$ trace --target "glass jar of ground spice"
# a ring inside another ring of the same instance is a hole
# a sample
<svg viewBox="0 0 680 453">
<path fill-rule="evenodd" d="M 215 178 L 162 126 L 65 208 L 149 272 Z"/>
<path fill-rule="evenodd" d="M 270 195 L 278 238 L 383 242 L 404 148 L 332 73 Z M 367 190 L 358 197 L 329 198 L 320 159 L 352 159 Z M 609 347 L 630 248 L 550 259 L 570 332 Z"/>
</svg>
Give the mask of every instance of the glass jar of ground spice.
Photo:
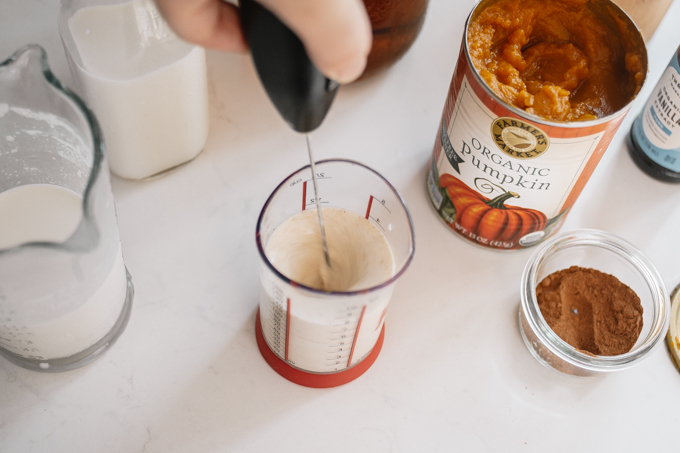
<svg viewBox="0 0 680 453">
<path fill-rule="evenodd" d="M 664 336 L 668 327 L 670 308 L 669 297 L 662 279 L 652 262 L 634 246 L 622 239 L 604 232 L 592 230 L 578 230 L 549 240 L 537 249 L 528 261 L 522 276 L 519 319 L 521 333 L 527 347 L 537 360 L 546 366 L 568 375 L 579 376 L 595 376 L 628 368 L 638 363 L 650 353 Z"/>
</svg>

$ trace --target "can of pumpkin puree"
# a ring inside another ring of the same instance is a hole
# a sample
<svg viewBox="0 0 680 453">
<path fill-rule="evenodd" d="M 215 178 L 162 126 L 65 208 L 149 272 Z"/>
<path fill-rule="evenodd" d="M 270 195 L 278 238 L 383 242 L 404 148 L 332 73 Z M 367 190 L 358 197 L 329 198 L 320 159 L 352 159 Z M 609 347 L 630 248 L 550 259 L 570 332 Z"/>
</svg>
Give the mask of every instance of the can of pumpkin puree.
<svg viewBox="0 0 680 453">
<path fill-rule="evenodd" d="M 601 0 L 483 0 L 477 4 L 466 21 L 465 34 L 440 123 L 427 182 L 429 197 L 437 213 L 452 230 L 471 242 L 494 249 L 513 250 L 535 245 L 557 231 L 596 167 L 646 78 L 647 56 L 644 40 L 632 20 L 613 2 Z"/>
</svg>

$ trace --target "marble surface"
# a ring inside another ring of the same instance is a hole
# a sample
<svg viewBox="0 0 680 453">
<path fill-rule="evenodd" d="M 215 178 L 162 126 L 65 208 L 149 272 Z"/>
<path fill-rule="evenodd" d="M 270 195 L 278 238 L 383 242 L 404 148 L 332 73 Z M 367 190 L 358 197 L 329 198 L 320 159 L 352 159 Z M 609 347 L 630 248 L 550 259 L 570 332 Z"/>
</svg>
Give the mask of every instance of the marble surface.
<svg viewBox="0 0 680 453">
<path fill-rule="evenodd" d="M 525 348 L 517 324 L 520 275 L 532 249 L 505 254 L 481 249 L 456 238 L 434 215 L 425 192 L 425 172 L 472 0 L 432 0 L 423 31 L 410 52 L 388 72 L 369 81 L 342 88 L 325 124 L 312 135 L 316 158 L 342 157 L 358 160 L 378 170 L 400 190 L 414 218 L 417 246 L 415 260 L 398 285 L 388 311 L 384 348 L 372 368 L 356 381 L 339 388 L 320 390 L 300 387 L 280 377 L 263 360 L 255 343 L 254 322 L 258 299 L 258 257 L 254 237 L 256 218 L 268 195 L 283 178 L 306 163 L 304 140 L 286 127 L 265 97 L 248 56 L 209 53 L 211 124 L 207 147 L 195 160 L 178 171 L 148 183 L 113 179 L 123 252 L 136 289 L 131 323 L 116 345 L 100 359 L 84 368 L 60 374 L 34 374 L 0 359 L 0 452 L 280 452 L 551 451 L 675 451 L 679 423 L 680 377 L 663 345 L 637 367 L 599 379 L 575 379 L 542 367 Z M 680 283 L 680 187 L 653 181 L 636 168 L 626 153 L 625 135 L 680 41 L 680 5 L 676 0 L 649 45 L 650 69 L 648 82 L 561 230 L 596 227 L 634 242 L 657 265 L 669 289 Z M 3 0 L 0 4 L 0 59 L 29 41 L 45 46 L 57 77 L 71 84 L 56 26 L 57 0 Z"/>
</svg>

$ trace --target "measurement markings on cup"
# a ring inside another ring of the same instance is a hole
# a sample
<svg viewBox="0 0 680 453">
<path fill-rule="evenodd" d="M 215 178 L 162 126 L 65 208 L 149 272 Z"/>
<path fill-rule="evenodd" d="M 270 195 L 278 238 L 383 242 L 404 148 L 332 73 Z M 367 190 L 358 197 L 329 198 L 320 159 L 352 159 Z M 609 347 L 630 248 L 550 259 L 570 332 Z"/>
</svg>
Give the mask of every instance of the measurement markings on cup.
<svg viewBox="0 0 680 453">
<path fill-rule="evenodd" d="M 337 313 L 333 322 L 328 340 L 328 349 L 325 367 L 334 371 L 348 368 L 353 365 L 355 349 L 366 310 L 366 306 L 361 307 L 353 305 Z M 295 361 L 291 359 L 295 352 L 291 346 L 291 335 L 295 335 L 295 322 L 291 322 L 292 314 L 292 301 L 288 297 L 284 303 L 281 297 L 279 300 L 273 300 L 269 307 L 271 323 L 269 328 L 271 341 L 269 345 L 272 350 L 290 364 L 295 365 Z"/>
<path fill-rule="evenodd" d="M 302 189 L 302 211 L 306 210 L 306 206 L 315 205 L 315 200 L 312 196 L 308 202 L 307 197 L 307 184 L 311 179 L 303 181 Z M 317 174 L 317 181 L 328 179 L 332 179 L 332 177 L 325 176 L 325 173 L 321 172 Z M 329 203 L 323 200 L 319 196 L 319 203 Z"/>
<path fill-rule="evenodd" d="M 287 300 L 286 321 L 286 325 L 285 348 L 285 361 L 288 362 L 289 360 L 289 349 L 290 327 L 291 305 L 290 297 Z"/>
<path fill-rule="evenodd" d="M 384 232 L 385 228 L 382 223 L 378 215 L 371 215 L 372 213 L 373 201 L 376 200 L 378 205 L 385 209 L 387 212 L 387 214 L 391 214 L 391 212 L 386 206 L 385 200 L 381 200 L 376 198 L 372 195 L 370 195 L 365 217 L 368 221 L 369 218 L 375 222 Z"/>
<path fill-rule="evenodd" d="M 285 357 L 285 360 L 288 361 L 289 349 L 289 341 L 290 311 L 290 299 L 287 297 L 284 308 L 284 296 L 281 290 L 273 284 L 272 286 L 271 299 L 268 307 L 270 323 L 269 329 L 270 335 L 269 334 L 270 341 L 268 342 L 271 349 L 280 357 Z"/>
<path fill-rule="evenodd" d="M 351 350 L 348 361 L 347 365 L 348 367 L 351 365 L 353 356 L 354 354 L 356 343 L 359 333 L 364 315 L 366 310 L 366 306 L 363 306 L 354 337 Z"/>
<path fill-rule="evenodd" d="M 279 301 L 272 301 L 270 308 L 270 317 L 271 321 L 270 332 L 270 337 L 273 341 L 269 345 L 276 354 L 284 358 L 285 362 L 293 363 L 288 356 L 290 355 L 291 303 L 290 298 L 286 298 L 286 308 L 284 309 L 283 304 Z"/>
<path fill-rule="evenodd" d="M 358 319 L 357 314 L 358 306 L 349 306 L 346 311 L 339 312 L 335 319 L 339 322 L 336 329 L 331 332 L 333 336 L 330 340 L 329 347 L 329 357 L 325 360 L 329 363 L 325 366 L 331 368 L 335 371 L 345 368 L 349 368 L 352 364 L 356 344 L 359 333 L 366 308 L 366 306 L 362 307 Z"/>
</svg>

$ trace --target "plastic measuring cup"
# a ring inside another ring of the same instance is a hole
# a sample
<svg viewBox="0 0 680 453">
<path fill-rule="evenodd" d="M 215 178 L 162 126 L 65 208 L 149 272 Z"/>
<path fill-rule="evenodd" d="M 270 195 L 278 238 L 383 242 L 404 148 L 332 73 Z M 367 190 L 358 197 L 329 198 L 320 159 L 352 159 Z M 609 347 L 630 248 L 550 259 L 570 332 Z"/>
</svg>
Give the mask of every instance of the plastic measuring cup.
<svg viewBox="0 0 680 453">
<path fill-rule="evenodd" d="M 304 386 L 322 388 L 338 386 L 356 379 L 370 367 L 380 352 L 384 335 L 384 320 L 388 304 L 397 281 L 411 262 L 415 249 L 413 225 L 408 209 L 395 188 L 381 175 L 363 164 L 348 160 L 335 159 L 319 161 L 315 164 L 320 200 L 323 208 L 340 208 L 362 215 L 383 234 L 392 252 L 394 263 L 394 272 L 391 278 L 374 287 L 352 292 L 327 292 L 311 288 L 289 279 L 275 268 L 265 254 L 266 244 L 277 227 L 287 219 L 303 210 L 315 208 L 310 166 L 306 166 L 290 175 L 277 187 L 264 205 L 257 223 L 256 240 L 260 256 L 260 270 L 261 290 L 259 311 L 256 320 L 256 333 L 259 349 L 268 364 L 277 372 L 288 380 Z"/>
</svg>

